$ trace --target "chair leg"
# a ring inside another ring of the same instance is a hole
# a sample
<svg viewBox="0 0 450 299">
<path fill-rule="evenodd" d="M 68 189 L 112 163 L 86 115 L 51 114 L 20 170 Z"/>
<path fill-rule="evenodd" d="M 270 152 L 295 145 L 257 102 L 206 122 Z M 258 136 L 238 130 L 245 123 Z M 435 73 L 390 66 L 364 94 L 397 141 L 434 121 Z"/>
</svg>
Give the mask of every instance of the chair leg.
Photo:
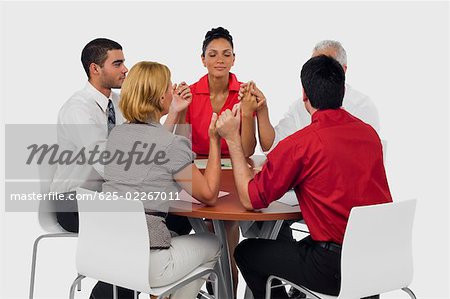
<svg viewBox="0 0 450 299">
<path fill-rule="evenodd" d="M 266 284 L 266 292 L 265 297 L 266 299 L 270 299 L 271 295 L 271 291 L 272 281 L 274 277 L 270 276 L 267 281 Z"/>
<path fill-rule="evenodd" d="M 272 281 L 277 277 L 270 276 L 267 281 L 266 284 L 266 299 L 270 299 L 271 295 L 271 290 L 274 288 L 284 287 L 286 284 L 282 282 L 281 283 L 280 285 L 272 286 Z"/>
<path fill-rule="evenodd" d="M 407 287 L 401 289 L 408 294 L 412 299 L 416 299 L 416 297 L 414 293 L 413 294 L 412 290 Z"/>
<path fill-rule="evenodd" d="M 290 285 L 296 289 L 303 293 L 308 297 L 305 298 L 318 299 L 322 299 L 304 287 L 300 286 L 297 285 L 285 279 L 283 279 L 279 277 L 271 275 L 268 279 L 266 283 L 266 294 L 265 299 L 270 299 L 271 295 L 271 289 L 274 288 L 280 287 L 284 287 L 286 285 Z M 272 287 L 272 281 L 273 279 L 277 279 L 281 281 L 281 285 L 274 286 Z"/>
<path fill-rule="evenodd" d="M 74 299 L 75 293 L 75 288 L 78 283 L 84 278 L 86 277 L 82 275 L 78 275 L 74 281 L 73 282 L 70 288 L 69 299 Z"/>
<path fill-rule="evenodd" d="M 138 295 L 139 296 L 137 291 L 134 291 L 134 299 L 138 299 Z"/>
<path fill-rule="evenodd" d="M 81 290 L 81 280 L 80 280 L 77 285 L 77 291 L 80 292 Z"/>
<path fill-rule="evenodd" d="M 213 272 L 213 273 L 210 274 L 214 277 L 214 297 L 215 299 L 219 299 L 220 298 L 219 287 L 219 283 L 218 276 L 217 274 Z"/>
<path fill-rule="evenodd" d="M 118 299 L 118 290 L 116 285 L 113 285 L 113 299 Z"/>
<path fill-rule="evenodd" d="M 38 244 L 40 240 L 45 238 L 62 237 L 76 237 L 76 234 L 70 233 L 58 233 L 54 234 L 48 234 L 39 236 L 34 242 L 33 248 L 32 259 L 31 267 L 30 284 L 29 295 L 29 299 L 33 299 L 34 295 L 34 289 L 35 279 L 37 252 Z"/>
<path fill-rule="evenodd" d="M 29 295 L 29 299 L 33 299 L 34 293 L 35 274 L 36 266 L 36 262 L 37 250 L 38 244 L 41 238 L 39 236 L 35 241 L 33 247 L 32 259 L 31 270 L 30 284 Z"/>
</svg>

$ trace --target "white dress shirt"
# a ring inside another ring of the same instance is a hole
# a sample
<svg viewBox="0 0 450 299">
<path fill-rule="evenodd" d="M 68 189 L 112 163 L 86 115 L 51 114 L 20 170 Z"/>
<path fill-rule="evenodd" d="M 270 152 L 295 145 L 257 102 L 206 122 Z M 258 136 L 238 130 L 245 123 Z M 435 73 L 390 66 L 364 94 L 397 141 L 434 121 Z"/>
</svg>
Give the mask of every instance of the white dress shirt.
<svg viewBox="0 0 450 299">
<path fill-rule="evenodd" d="M 100 151 L 104 150 L 108 134 L 107 119 L 107 107 L 110 98 L 114 105 L 116 120 L 116 125 L 122 124 L 124 119 L 118 107 L 119 95 L 112 91 L 109 98 L 104 95 L 88 82 L 87 82 L 84 88 L 72 95 L 59 111 L 57 123 L 57 137 L 60 153 L 63 149 L 78 153 L 82 147 L 85 147 L 86 158 L 90 157 L 88 151 L 95 148 L 97 144 Z M 58 165 L 51 187 L 51 191 L 60 192 L 74 191 L 78 187 L 83 187 L 88 189 L 101 191 L 101 186 L 103 182 L 103 165 L 98 163 L 93 165 L 86 163 L 79 165 L 72 163 L 69 165 Z"/>
<path fill-rule="evenodd" d="M 346 84 L 345 88 L 345 93 L 343 101 L 343 108 L 354 116 L 360 119 L 370 125 L 379 133 L 379 121 L 377 108 L 368 96 L 352 88 L 350 85 Z M 311 123 L 311 116 L 304 107 L 303 101 L 299 99 L 290 106 L 287 112 L 275 128 L 275 138 L 272 146 L 269 151 L 275 148 L 278 142 L 297 131 L 305 127 Z"/>
</svg>

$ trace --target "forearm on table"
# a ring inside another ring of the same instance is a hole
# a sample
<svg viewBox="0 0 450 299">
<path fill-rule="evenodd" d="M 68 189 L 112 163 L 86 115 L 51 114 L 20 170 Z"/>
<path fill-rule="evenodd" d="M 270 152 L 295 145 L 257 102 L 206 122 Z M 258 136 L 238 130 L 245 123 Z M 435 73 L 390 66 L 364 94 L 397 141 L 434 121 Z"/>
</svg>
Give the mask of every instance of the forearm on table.
<svg viewBox="0 0 450 299">
<path fill-rule="evenodd" d="M 275 139 L 275 131 L 271 123 L 270 122 L 268 110 L 269 109 L 265 108 L 257 112 L 258 128 L 258 133 L 261 146 L 262 150 L 264 151 L 268 151 L 272 146 Z"/>
<path fill-rule="evenodd" d="M 253 210 L 248 191 L 248 186 L 249 182 L 252 178 L 252 173 L 247 164 L 246 159 L 243 152 L 242 146 L 239 139 L 235 138 L 234 140 L 227 140 L 228 146 L 230 153 L 232 164 L 235 183 L 239 196 L 240 200 L 244 207 L 248 210 Z"/>
<path fill-rule="evenodd" d="M 219 192 L 220 179 L 221 169 L 221 161 L 220 154 L 221 156 L 220 147 L 220 138 L 216 138 L 214 139 L 210 139 L 210 149 L 207 164 L 205 171 L 205 178 L 210 189 L 217 196 Z"/>
<path fill-rule="evenodd" d="M 252 114 L 248 115 L 244 114 L 242 115 L 241 134 L 241 141 L 242 145 L 243 153 L 245 157 L 249 157 L 254 154 L 255 149 L 256 145 L 255 126 L 255 122 L 254 118 Z"/>
</svg>

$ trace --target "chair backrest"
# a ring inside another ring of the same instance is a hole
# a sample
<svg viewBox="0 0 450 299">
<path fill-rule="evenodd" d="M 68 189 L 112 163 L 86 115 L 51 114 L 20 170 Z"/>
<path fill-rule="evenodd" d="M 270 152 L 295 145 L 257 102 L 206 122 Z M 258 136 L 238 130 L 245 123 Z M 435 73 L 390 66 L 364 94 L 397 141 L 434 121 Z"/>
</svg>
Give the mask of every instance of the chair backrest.
<svg viewBox="0 0 450 299">
<path fill-rule="evenodd" d="M 142 201 L 129 200 L 118 198 L 105 194 L 78 188 L 77 191 L 79 218 L 79 231 L 76 258 L 77 269 L 80 274 L 116 285 L 147 293 L 151 293 L 149 281 L 150 253 L 150 244 L 146 219 Z"/>
<path fill-rule="evenodd" d="M 416 204 L 416 200 L 405 201 L 368 206 L 356 207 L 352 209 L 350 215 L 344 237 L 341 261 L 341 291 L 338 298 L 359 298 L 382 293 L 406 287 L 411 283 L 413 275 L 412 240 L 412 230 Z"/>
<path fill-rule="evenodd" d="M 61 232 L 67 232 L 58 224 L 56 216 L 56 211 L 55 206 L 53 201 L 49 200 L 39 200 L 38 216 L 38 220 L 41 227 L 45 231 L 54 233 Z M 38 167 L 40 193 L 45 194 L 50 192 L 50 186 L 56 171 L 57 167 L 56 165 L 51 165 L 47 163 L 41 163 Z"/>
</svg>

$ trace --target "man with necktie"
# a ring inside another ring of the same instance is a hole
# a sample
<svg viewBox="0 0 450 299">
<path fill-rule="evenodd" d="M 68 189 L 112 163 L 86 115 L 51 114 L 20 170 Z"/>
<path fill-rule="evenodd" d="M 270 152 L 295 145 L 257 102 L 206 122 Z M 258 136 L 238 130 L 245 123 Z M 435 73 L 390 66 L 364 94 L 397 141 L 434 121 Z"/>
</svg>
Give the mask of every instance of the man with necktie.
<svg viewBox="0 0 450 299">
<path fill-rule="evenodd" d="M 121 45 L 114 41 L 104 38 L 97 38 L 88 43 L 82 51 L 81 62 L 89 80 L 83 89 L 74 93 L 59 111 L 57 125 L 58 144 L 61 150 L 68 150 L 76 153 L 81 149 L 90 150 L 98 146 L 101 152 L 104 148 L 109 133 L 115 125 L 123 123 L 124 119 L 118 109 L 119 95 L 111 90 L 120 89 L 128 71 L 124 63 L 125 60 Z M 73 193 L 79 186 L 92 190 L 101 191 L 103 169 L 102 165 L 90 165 L 86 163 L 79 165 L 75 163 L 66 163 L 70 165 L 58 165 L 51 187 L 51 191 L 62 193 Z M 78 217 L 76 201 L 72 200 L 57 202 L 57 220 L 64 229 L 71 232 L 78 232 Z"/>
<path fill-rule="evenodd" d="M 91 151 L 97 154 L 93 160 L 86 159 L 84 163 L 64 163 L 64 165 L 58 165 L 50 190 L 65 195 L 65 200 L 56 201 L 57 220 L 64 229 L 71 232 L 78 232 L 79 221 L 78 216 L 77 201 L 73 200 L 76 188 L 81 187 L 91 190 L 102 191 L 104 165 L 99 162 L 100 153 L 105 149 L 108 136 L 114 126 L 122 124 L 125 120 L 119 109 L 119 94 L 112 91 L 112 89 L 120 89 L 128 71 L 121 45 L 113 40 L 102 38 L 98 38 L 89 42 L 83 49 L 81 55 L 81 62 L 88 78 L 87 82 L 84 88 L 76 92 L 67 100 L 59 111 L 57 123 L 57 137 L 60 150 L 77 153 L 83 150 L 89 156 Z M 191 229 L 187 218 L 174 216 L 167 219 L 167 227 L 179 234 L 187 234 Z M 90 299 L 112 299 L 112 286 L 99 281 L 91 293 Z M 164 126 L 170 131 L 178 121 L 179 108 L 175 103 L 171 107 Z M 133 298 L 134 293 L 130 290 L 119 288 L 119 299 Z"/>
<path fill-rule="evenodd" d="M 121 44 L 106 38 L 97 38 L 88 43 L 82 51 L 81 61 L 88 78 L 87 82 L 84 88 L 74 93 L 59 111 L 57 125 L 57 137 L 60 150 L 69 150 L 76 153 L 83 147 L 88 151 L 97 147 L 101 152 L 105 147 L 108 135 L 115 125 L 123 124 L 124 119 L 118 108 L 119 95 L 111 89 L 120 89 L 128 71 L 124 63 L 125 60 Z M 58 165 L 51 187 L 51 191 L 73 195 L 77 187 L 82 187 L 93 190 L 101 191 L 103 181 L 103 165 L 84 163 L 80 165 L 73 163 L 66 163 L 69 165 Z M 76 200 L 56 201 L 57 207 L 57 220 L 64 229 L 71 232 L 78 232 L 78 216 Z M 98 281 L 90 296 L 91 299 L 101 299 L 112 298 L 112 285 Z M 133 291 L 119 288 L 119 299 L 133 298 Z"/>
</svg>

